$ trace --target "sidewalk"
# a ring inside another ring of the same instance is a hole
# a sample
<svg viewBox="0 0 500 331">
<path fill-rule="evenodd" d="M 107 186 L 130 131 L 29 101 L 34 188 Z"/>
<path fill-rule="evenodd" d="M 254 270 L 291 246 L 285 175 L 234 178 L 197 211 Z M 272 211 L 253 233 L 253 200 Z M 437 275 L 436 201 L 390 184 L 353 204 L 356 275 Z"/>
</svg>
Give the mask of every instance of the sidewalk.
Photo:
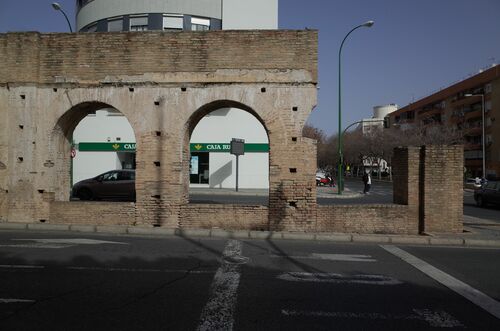
<svg viewBox="0 0 500 331">
<path fill-rule="evenodd" d="M 89 233 L 146 236 L 171 236 L 195 238 L 223 238 L 246 239 L 326 241 L 344 243 L 358 243 L 385 244 L 436 245 L 467 247 L 483 247 L 500 248 L 500 226 L 495 231 L 482 230 L 467 226 L 465 232 L 460 234 L 439 234 L 411 235 L 370 234 L 318 233 L 280 232 L 239 230 L 235 231 L 219 229 L 180 229 L 156 227 L 116 226 L 107 226 L 35 223 L 5 223 L 0 223 L 0 231 L 6 230 L 23 231 L 61 231 L 74 234 L 81 233 Z"/>
<path fill-rule="evenodd" d="M 221 188 L 190 188 L 188 193 L 195 195 L 216 195 L 239 196 L 268 196 L 269 194 L 268 189 L 240 189 L 237 193 L 235 189 Z M 317 186 L 317 196 L 323 198 L 342 199 L 359 198 L 365 196 L 358 192 L 351 191 L 349 188 L 345 188 L 341 195 L 339 195 L 337 187 L 321 186 Z"/>
</svg>

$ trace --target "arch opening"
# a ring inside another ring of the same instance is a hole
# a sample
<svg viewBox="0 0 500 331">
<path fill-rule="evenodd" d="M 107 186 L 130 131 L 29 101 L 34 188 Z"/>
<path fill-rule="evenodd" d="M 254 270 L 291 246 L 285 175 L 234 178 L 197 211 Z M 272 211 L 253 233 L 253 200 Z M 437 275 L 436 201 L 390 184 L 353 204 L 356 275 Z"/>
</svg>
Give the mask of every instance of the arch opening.
<svg viewBox="0 0 500 331">
<path fill-rule="evenodd" d="M 111 105 L 100 102 L 84 102 L 73 107 L 62 115 L 57 122 L 52 132 L 50 150 L 54 160 L 54 170 L 58 174 L 54 189 L 56 201 L 94 200 L 115 201 L 135 201 L 135 181 L 136 139 L 134 130 L 125 115 Z"/>
<path fill-rule="evenodd" d="M 187 139 L 189 176 L 185 179 L 189 186 L 189 203 L 247 204 L 260 205 L 268 205 L 269 201 L 269 137 L 264 122 L 254 110 L 247 106 L 233 101 L 223 100 L 214 102 L 204 106 L 194 113 L 188 123 L 187 131 L 189 135 Z M 244 155 L 237 157 L 230 153 L 230 145 L 233 138 L 244 140 Z"/>
</svg>

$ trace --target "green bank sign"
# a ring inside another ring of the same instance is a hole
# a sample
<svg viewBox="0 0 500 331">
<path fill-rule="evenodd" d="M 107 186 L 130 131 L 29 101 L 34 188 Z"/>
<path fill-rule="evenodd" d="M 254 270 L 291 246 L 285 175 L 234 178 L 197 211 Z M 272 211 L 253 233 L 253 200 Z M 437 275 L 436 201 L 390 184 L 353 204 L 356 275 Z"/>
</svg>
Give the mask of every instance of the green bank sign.
<svg viewBox="0 0 500 331">
<path fill-rule="evenodd" d="M 78 144 L 78 151 L 101 151 L 106 152 L 110 151 L 119 152 L 135 152 L 136 148 L 136 143 L 94 143 L 82 142 Z"/>
<path fill-rule="evenodd" d="M 191 143 L 190 148 L 191 152 L 209 152 L 226 153 L 230 153 L 230 143 Z M 244 145 L 244 150 L 246 153 L 250 153 L 269 152 L 269 144 L 253 144 L 249 143 Z"/>
<path fill-rule="evenodd" d="M 100 152 L 98 151 L 107 152 L 136 152 L 136 143 L 107 143 L 85 142 L 78 143 L 78 150 L 82 152 Z M 230 143 L 192 143 L 190 147 L 191 152 L 205 152 L 230 153 Z M 269 152 L 269 144 L 254 144 L 250 143 L 245 145 L 245 153 L 262 153 Z"/>
</svg>

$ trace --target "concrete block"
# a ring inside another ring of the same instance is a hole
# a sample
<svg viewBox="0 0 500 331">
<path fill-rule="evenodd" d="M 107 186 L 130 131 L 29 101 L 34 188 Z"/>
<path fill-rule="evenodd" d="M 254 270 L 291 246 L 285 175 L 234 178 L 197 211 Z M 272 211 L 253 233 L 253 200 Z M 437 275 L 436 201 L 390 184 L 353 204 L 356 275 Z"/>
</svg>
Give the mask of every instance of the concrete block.
<svg viewBox="0 0 500 331">
<path fill-rule="evenodd" d="M 352 241 L 355 242 L 377 243 L 389 243 L 391 238 L 387 235 L 378 235 L 358 234 L 353 234 L 352 237 Z"/>
<path fill-rule="evenodd" d="M 348 234 L 317 234 L 316 236 L 316 240 L 319 241 L 325 241 L 344 242 L 351 242 L 352 240 L 352 235 Z"/>
<path fill-rule="evenodd" d="M 311 233 L 299 233 L 287 232 L 283 232 L 282 234 L 282 238 L 288 240 L 311 240 L 309 241 L 315 240 L 315 234 Z"/>
<path fill-rule="evenodd" d="M 211 237 L 220 238 L 231 238 L 244 239 L 248 239 L 249 235 L 248 231 L 242 231 L 244 230 L 238 231 L 227 230 L 219 229 L 212 229 L 210 233 Z"/>
<path fill-rule="evenodd" d="M 55 224 L 35 223 L 31 223 L 27 225 L 28 230 L 47 231 L 68 231 L 69 229 L 69 225 L 65 224 Z"/>
<path fill-rule="evenodd" d="M 176 229 L 175 234 L 176 235 L 182 237 L 210 237 L 210 230 L 208 229 Z"/>
<path fill-rule="evenodd" d="M 126 226 L 110 225 L 99 225 L 97 226 L 96 227 L 96 232 L 101 233 L 108 233 L 119 234 L 123 234 L 127 233 L 127 228 Z"/>
<path fill-rule="evenodd" d="M 174 228 L 152 227 L 128 227 L 126 231 L 130 234 L 139 235 L 168 235 L 172 236 L 176 234 L 176 229 Z"/>
<path fill-rule="evenodd" d="M 472 239 L 465 239 L 465 245 L 468 246 L 473 246 L 492 247 L 500 247 L 500 240 L 490 240 Z"/>
<path fill-rule="evenodd" d="M 0 229 L 5 230 L 26 230 L 28 224 L 26 223 L 0 223 Z"/>
<path fill-rule="evenodd" d="M 250 238 L 255 239 L 271 239 L 272 237 L 272 232 L 268 231 L 250 231 L 249 234 Z"/>
<path fill-rule="evenodd" d="M 96 226 L 92 225 L 70 225 L 69 229 L 70 231 L 81 232 L 96 232 Z"/>
<path fill-rule="evenodd" d="M 462 238 L 430 238 L 430 244 L 433 245 L 445 245 L 460 246 L 464 245 L 464 239 Z"/>
<path fill-rule="evenodd" d="M 430 243 L 430 237 L 424 236 L 419 237 L 407 236 L 391 236 L 390 238 L 390 242 L 396 244 L 411 244 L 426 245 Z"/>
</svg>

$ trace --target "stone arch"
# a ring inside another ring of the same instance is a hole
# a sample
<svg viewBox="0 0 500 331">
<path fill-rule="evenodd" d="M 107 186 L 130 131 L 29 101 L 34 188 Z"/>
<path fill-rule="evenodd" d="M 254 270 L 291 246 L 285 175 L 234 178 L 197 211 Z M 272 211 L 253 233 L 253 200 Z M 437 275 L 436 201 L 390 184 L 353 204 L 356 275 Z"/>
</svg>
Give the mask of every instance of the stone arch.
<svg viewBox="0 0 500 331">
<path fill-rule="evenodd" d="M 68 201 L 70 189 L 71 175 L 69 171 L 71 164 L 70 152 L 72 144 L 73 132 L 78 125 L 87 115 L 92 114 L 99 110 L 109 108 L 118 110 L 126 117 L 134 132 L 134 134 L 137 138 L 137 133 L 132 123 L 124 112 L 107 102 L 95 101 L 84 101 L 73 106 L 56 119 L 49 136 L 49 157 L 46 162 L 45 166 L 52 169 L 56 178 L 50 191 L 54 192 L 54 197 L 56 201 Z M 136 153 L 140 153 L 137 149 Z"/>
</svg>

